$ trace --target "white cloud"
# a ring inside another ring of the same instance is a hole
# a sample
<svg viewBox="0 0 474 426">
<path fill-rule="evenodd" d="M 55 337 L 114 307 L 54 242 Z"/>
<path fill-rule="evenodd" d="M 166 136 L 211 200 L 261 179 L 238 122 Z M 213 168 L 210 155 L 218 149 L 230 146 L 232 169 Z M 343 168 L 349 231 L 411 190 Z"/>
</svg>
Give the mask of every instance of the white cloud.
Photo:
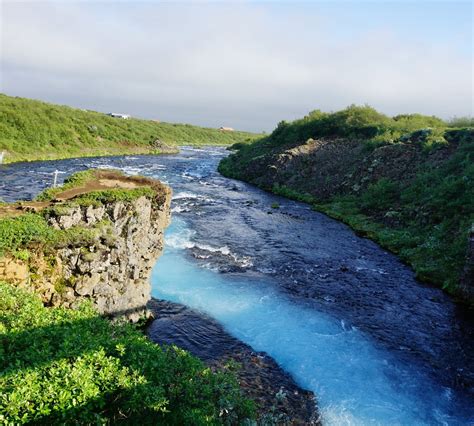
<svg viewBox="0 0 474 426">
<path fill-rule="evenodd" d="M 387 113 L 411 112 L 416 111 L 444 116 L 472 114 L 472 58 L 453 49 L 449 44 L 432 46 L 429 41 L 407 43 L 388 28 L 366 29 L 341 37 L 336 22 L 331 24 L 323 14 L 296 7 L 282 15 L 263 4 L 241 3 L 232 5 L 212 3 L 189 4 L 116 2 L 10 2 L 3 2 L 1 21 L 2 49 L 2 92 L 105 110 L 122 110 L 136 115 L 215 126 L 225 124 L 252 130 L 271 129 L 278 120 L 298 117 L 312 109 L 338 109 L 352 103 L 368 103 Z"/>
</svg>

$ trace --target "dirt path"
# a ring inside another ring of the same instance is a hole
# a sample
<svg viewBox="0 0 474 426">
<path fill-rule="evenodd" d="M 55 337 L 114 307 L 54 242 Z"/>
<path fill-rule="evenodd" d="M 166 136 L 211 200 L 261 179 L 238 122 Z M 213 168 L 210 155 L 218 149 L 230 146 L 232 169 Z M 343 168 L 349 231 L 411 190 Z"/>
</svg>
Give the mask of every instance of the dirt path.
<svg viewBox="0 0 474 426">
<path fill-rule="evenodd" d="M 116 171 L 110 170 L 96 170 L 94 178 L 82 185 L 68 189 L 58 193 L 52 201 L 23 201 L 0 205 L 0 218 L 19 216 L 28 212 L 37 212 L 52 205 L 59 205 L 78 196 L 97 191 L 115 189 L 133 189 L 148 186 L 158 191 L 163 189 L 164 185 L 157 181 L 147 178 L 139 176 L 125 176 Z"/>
</svg>

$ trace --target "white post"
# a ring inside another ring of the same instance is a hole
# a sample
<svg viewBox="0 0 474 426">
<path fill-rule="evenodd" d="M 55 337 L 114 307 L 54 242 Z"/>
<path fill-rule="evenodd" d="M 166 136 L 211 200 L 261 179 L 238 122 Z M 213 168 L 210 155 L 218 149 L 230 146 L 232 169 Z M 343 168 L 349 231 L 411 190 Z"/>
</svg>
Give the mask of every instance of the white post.
<svg viewBox="0 0 474 426">
<path fill-rule="evenodd" d="M 4 155 L 5 154 L 3 150 L 0 154 L 0 164 L 1 164 L 3 163 Z"/>
<path fill-rule="evenodd" d="M 58 170 L 55 170 L 54 174 L 54 178 L 53 187 L 57 187 L 57 180 L 59 172 Z"/>
</svg>

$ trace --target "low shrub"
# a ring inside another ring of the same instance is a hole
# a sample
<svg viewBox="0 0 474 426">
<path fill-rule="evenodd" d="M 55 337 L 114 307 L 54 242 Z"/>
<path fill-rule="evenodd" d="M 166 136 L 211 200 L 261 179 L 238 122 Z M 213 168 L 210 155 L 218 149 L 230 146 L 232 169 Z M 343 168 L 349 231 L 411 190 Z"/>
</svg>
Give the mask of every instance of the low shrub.
<svg viewBox="0 0 474 426">
<path fill-rule="evenodd" d="M 0 257 L 6 252 L 16 252 L 19 248 L 24 248 L 33 243 L 52 243 L 57 241 L 59 236 L 58 231 L 49 226 L 47 222 L 41 215 L 32 213 L 27 213 L 17 217 L 0 219 Z"/>
<path fill-rule="evenodd" d="M 363 211 L 384 211 L 388 209 L 396 203 L 399 197 L 399 189 L 396 183 L 386 178 L 381 178 L 376 183 L 370 184 L 362 194 L 360 198 L 359 204 Z"/>
<path fill-rule="evenodd" d="M 253 418 L 255 411 L 252 403 L 242 396 L 235 376 L 228 372 L 213 372 L 190 354 L 176 347 L 161 347 L 147 340 L 136 327 L 125 323 L 113 323 L 99 316 L 88 302 L 83 304 L 76 310 L 44 307 L 38 297 L 0 281 L 0 336 L 2 343 L 0 347 L 0 421 L 4 424 L 102 424 L 122 422 L 128 424 L 199 424 L 238 423 L 247 418 Z"/>
</svg>

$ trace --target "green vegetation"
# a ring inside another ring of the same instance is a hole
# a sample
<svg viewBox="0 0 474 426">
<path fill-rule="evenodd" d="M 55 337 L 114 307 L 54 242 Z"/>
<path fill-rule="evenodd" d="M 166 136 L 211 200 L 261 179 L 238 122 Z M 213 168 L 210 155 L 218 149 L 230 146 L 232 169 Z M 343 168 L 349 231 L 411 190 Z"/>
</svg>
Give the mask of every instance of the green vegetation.
<svg viewBox="0 0 474 426">
<path fill-rule="evenodd" d="M 102 190 L 91 190 L 84 194 L 75 196 L 74 200 L 69 203 L 73 205 L 90 205 L 97 206 L 106 203 L 121 201 L 126 202 L 132 201 L 142 196 L 153 198 L 157 195 L 156 190 L 151 187 L 151 182 L 149 186 L 145 186 L 134 188 L 113 188 Z M 86 187 L 88 183 L 93 183 L 102 177 L 99 169 L 91 169 L 74 173 L 65 180 L 63 185 L 53 188 L 49 188 L 45 190 L 36 197 L 36 201 L 52 201 L 60 194 L 68 190 L 81 187 Z M 116 170 L 107 172 L 109 179 L 117 178 L 120 179 L 126 176 L 122 173 Z"/>
<path fill-rule="evenodd" d="M 411 114 L 399 115 L 392 118 L 380 113 L 368 106 L 361 107 L 353 105 L 343 110 L 332 113 L 328 113 L 317 110 L 311 112 L 303 118 L 291 122 L 281 121 L 271 134 L 246 144 L 238 143 L 229 148 L 238 150 L 237 155 L 229 157 L 229 160 L 223 160 L 220 165 L 220 171 L 227 176 L 232 176 L 234 169 L 238 175 L 235 165 L 237 161 L 240 163 L 239 168 L 245 167 L 247 163 L 271 152 L 275 152 L 284 148 L 290 148 L 318 138 L 340 138 L 360 140 L 369 151 L 381 145 L 404 142 L 418 145 L 425 149 L 447 144 L 445 136 L 449 124 L 434 116 L 426 116 L 419 114 Z M 461 119 L 463 124 L 470 119 Z M 451 127 L 459 121 L 453 120 Z"/>
<path fill-rule="evenodd" d="M 272 192 L 278 195 L 286 197 L 294 200 L 303 202 L 310 203 L 314 202 L 314 197 L 307 193 L 301 193 L 296 190 L 290 188 L 286 186 L 282 186 L 275 183 L 272 188 Z"/>
<path fill-rule="evenodd" d="M 113 118 L 101 113 L 76 109 L 65 106 L 55 105 L 28 99 L 12 97 L 0 94 L 0 151 L 7 151 L 6 162 L 55 159 L 82 156 L 160 153 L 163 148 L 161 142 L 172 148 L 181 145 L 229 145 L 249 139 L 254 139 L 256 135 L 244 132 L 224 132 L 214 129 L 182 124 L 165 123 L 149 120 L 132 119 L 126 120 Z"/>
<path fill-rule="evenodd" d="M 17 217 L 7 218 L 0 219 L 0 257 L 6 252 L 16 253 L 20 248 L 24 248 L 34 243 L 43 244 L 52 243 L 58 241 L 58 231 L 48 225 L 46 220 L 40 214 L 28 213 Z"/>
<path fill-rule="evenodd" d="M 153 198 L 156 195 L 153 189 L 146 187 L 141 188 L 127 189 L 110 189 L 106 190 L 89 192 L 74 199 L 74 203 L 84 206 L 99 206 L 105 203 L 117 202 L 119 201 L 126 202 L 130 202 L 140 197 L 144 196 L 149 198 Z"/>
<path fill-rule="evenodd" d="M 92 169 L 81 171 L 75 173 L 67 178 L 66 179 L 63 184 L 55 188 L 48 188 L 36 196 L 36 200 L 41 201 L 51 201 L 60 193 L 67 190 L 78 187 L 83 186 L 87 183 L 95 179 L 95 175 L 96 171 Z"/>
<path fill-rule="evenodd" d="M 388 117 L 367 106 L 362 107 L 352 106 L 344 110 L 333 113 L 313 112 L 302 119 L 289 123 L 281 121 L 273 133 L 248 145 L 240 145 L 237 152 L 222 160 L 218 170 L 226 176 L 249 181 L 277 194 L 312 204 L 314 208 L 348 224 L 360 234 L 369 237 L 394 252 L 412 266 L 420 279 L 439 285 L 454 294 L 464 266 L 468 232 L 474 220 L 474 134 L 472 118 L 453 119 L 448 124 L 439 118 L 413 114 Z M 318 150 L 312 151 L 315 143 L 314 139 L 343 147 L 338 153 L 345 151 L 344 167 L 335 162 L 335 166 L 325 175 L 315 167 Z M 286 170 L 278 175 L 282 154 L 294 148 L 299 148 L 301 153 L 295 163 L 285 163 Z M 324 194 L 318 190 L 323 186 L 334 181 L 332 193 Z M 378 148 L 397 147 L 384 157 Z M 406 170 L 406 161 L 412 161 L 413 169 Z M 376 164 L 378 174 L 373 174 L 372 164 Z M 345 179 L 353 179 L 351 184 L 346 184 Z"/>
<path fill-rule="evenodd" d="M 91 191 L 83 195 L 77 196 L 69 204 L 88 206 L 88 205 L 97 206 L 107 203 L 120 201 L 129 202 L 143 196 L 153 198 L 156 194 L 154 190 L 148 187 L 138 187 L 140 188 L 127 189 L 113 188 L 105 190 Z M 40 201 L 48 201 L 54 199 L 54 196 L 62 192 L 63 188 L 53 188 L 45 191 L 36 198 Z"/>
<path fill-rule="evenodd" d="M 11 254 L 18 258 L 28 257 L 29 250 L 36 247 L 41 247 L 43 251 L 48 253 L 60 247 L 71 246 L 78 247 L 84 245 L 91 245 L 101 234 L 104 223 L 99 222 L 94 226 L 90 228 L 75 226 L 67 229 L 61 230 L 49 226 L 45 218 L 52 210 L 46 209 L 39 213 L 27 213 L 14 217 L 8 217 L 0 219 L 0 257 L 7 253 Z"/>
<path fill-rule="evenodd" d="M 243 396 L 235 374 L 235 365 L 229 365 L 218 371 L 212 370 L 190 354 L 176 347 L 159 346 L 149 341 L 136 326 L 122 322 L 114 323 L 98 315 L 89 301 L 84 302 L 75 309 L 45 307 L 38 295 L 29 293 L 0 280 L 0 424 L 117 424 L 229 424 L 250 423 L 257 413 L 254 403 Z M 69 178 L 63 187 L 48 191 L 39 197 L 47 201 L 68 189 L 75 198 L 59 204 L 36 204 L 45 208 L 36 213 L 27 212 L 9 217 L 7 213 L 0 221 L 0 257 L 9 254 L 29 263 L 33 288 L 41 277 L 31 262 L 40 251 L 47 268 L 55 268 L 57 260 L 54 253 L 62 246 L 80 247 L 81 258 L 86 261 L 95 259 L 89 248 L 98 242 L 113 238 L 110 220 L 105 219 L 90 226 L 74 226 L 67 229 L 56 229 L 48 224 L 47 217 L 66 214 L 76 205 L 97 205 L 107 202 L 121 201 L 129 202 L 139 196 L 157 197 L 162 189 L 161 184 L 136 176 L 133 182 L 146 186 L 128 189 L 114 188 L 83 193 L 81 191 L 95 186 L 99 178 L 123 180 L 123 175 L 117 172 L 92 170 L 78 173 Z M 56 293 L 63 294 L 72 288 L 78 277 L 51 276 L 51 282 Z"/>
<path fill-rule="evenodd" d="M 100 317 L 87 302 L 76 310 L 44 307 L 37 296 L 0 282 L 0 335 L 2 342 L 0 349 L 0 421 L 4 424 L 102 424 L 122 422 L 126 424 L 235 424 L 254 416 L 255 411 L 252 403 L 243 398 L 234 375 L 228 372 L 213 372 L 190 354 L 176 347 L 161 347 L 148 341 L 136 327 L 122 323 L 113 323 Z"/>
<path fill-rule="evenodd" d="M 474 127 L 474 117 L 455 117 L 448 121 L 448 125 L 451 127 L 459 128 L 468 127 Z"/>
</svg>

